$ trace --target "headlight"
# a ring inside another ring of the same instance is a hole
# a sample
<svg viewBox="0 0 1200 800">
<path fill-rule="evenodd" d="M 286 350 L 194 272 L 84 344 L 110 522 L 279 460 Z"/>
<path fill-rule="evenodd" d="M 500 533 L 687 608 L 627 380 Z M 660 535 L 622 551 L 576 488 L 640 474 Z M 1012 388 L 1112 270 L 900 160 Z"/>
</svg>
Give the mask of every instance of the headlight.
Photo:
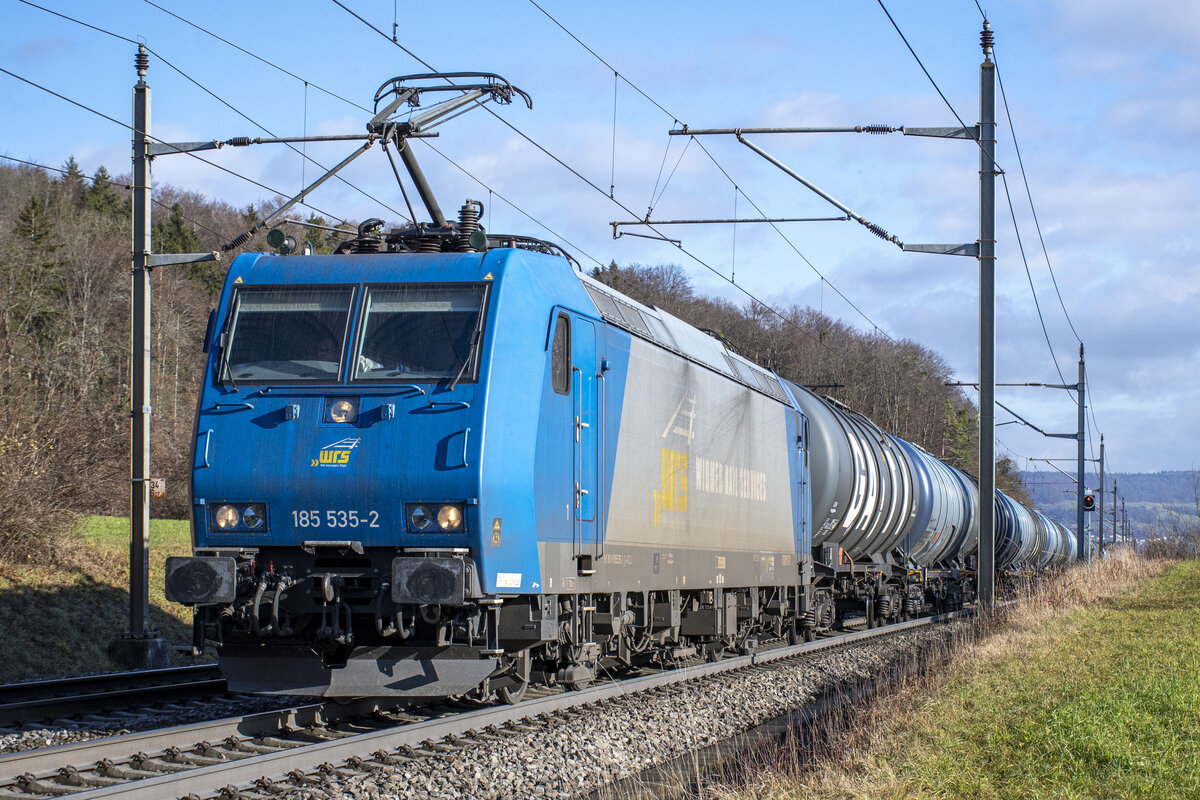
<svg viewBox="0 0 1200 800">
<path fill-rule="evenodd" d="M 405 505 L 407 531 L 411 533 L 462 533 L 466 529 L 463 503 L 411 503 Z"/>
<path fill-rule="evenodd" d="M 255 529 L 261 527 L 264 521 L 264 507 L 259 504 L 251 504 L 244 508 L 241 515 L 242 523 L 246 528 Z"/>
<path fill-rule="evenodd" d="M 239 512 L 233 505 L 222 505 L 215 510 L 213 517 L 214 521 L 218 529 L 223 530 L 230 530 L 238 526 L 239 520 Z"/>
<path fill-rule="evenodd" d="M 444 505 L 438 510 L 437 519 L 439 525 L 443 531 L 454 532 L 461 529 L 463 519 L 462 512 L 458 506 L 454 505 Z"/>
<path fill-rule="evenodd" d="M 327 416 L 329 421 L 340 424 L 345 423 L 352 423 L 356 421 L 357 417 L 357 409 L 356 404 L 353 400 L 347 399 L 338 399 L 330 401 L 327 407 Z"/>
<path fill-rule="evenodd" d="M 428 528 L 432 521 L 428 511 L 424 505 L 417 505 L 411 509 L 409 516 L 410 521 L 413 527 L 418 531 L 422 531 Z"/>
</svg>

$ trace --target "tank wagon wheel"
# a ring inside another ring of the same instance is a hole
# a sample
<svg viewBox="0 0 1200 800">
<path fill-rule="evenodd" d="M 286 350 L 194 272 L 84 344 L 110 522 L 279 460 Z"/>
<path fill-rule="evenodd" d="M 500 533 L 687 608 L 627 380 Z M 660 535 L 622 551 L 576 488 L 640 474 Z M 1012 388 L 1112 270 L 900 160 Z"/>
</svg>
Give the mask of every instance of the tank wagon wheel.
<svg viewBox="0 0 1200 800">
<path fill-rule="evenodd" d="M 805 638 L 802 629 L 799 627 L 801 623 L 797 620 L 793 620 L 784 622 L 786 637 L 786 641 L 789 646 L 793 646 L 800 643 L 801 640 Z"/>
<path fill-rule="evenodd" d="M 574 691 L 578 691 L 587 688 L 592 682 L 591 678 L 570 682 L 566 682 L 562 684 L 564 690 L 569 692 Z"/>
<path fill-rule="evenodd" d="M 523 699 L 529 685 L 532 660 L 527 649 L 514 657 L 514 662 L 507 674 L 513 681 L 513 685 L 503 686 L 496 689 L 496 696 L 503 704 L 515 705 Z"/>
<path fill-rule="evenodd" d="M 705 660 L 708 662 L 718 662 L 724 659 L 727 650 L 734 647 L 733 637 L 725 637 L 711 642 L 707 646 L 705 652 Z"/>
</svg>

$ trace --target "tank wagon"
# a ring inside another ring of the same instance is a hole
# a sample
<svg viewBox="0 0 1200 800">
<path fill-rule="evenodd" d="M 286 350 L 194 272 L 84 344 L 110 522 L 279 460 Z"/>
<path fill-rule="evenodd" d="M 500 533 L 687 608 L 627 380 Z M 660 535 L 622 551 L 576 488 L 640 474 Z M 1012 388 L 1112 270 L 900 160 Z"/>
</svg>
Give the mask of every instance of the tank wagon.
<svg viewBox="0 0 1200 800">
<path fill-rule="evenodd" d="M 835 401 L 791 383 L 660 309 L 645 306 L 590 278 L 558 247 L 526 237 L 488 235 L 478 223 L 484 208 L 468 199 L 455 223 L 444 218 L 407 149 L 404 162 L 436 224 L 414 224 L 383 234 L 380 220 L 367 221 L 337 255 L 242 254 L 232 263 L 203 343 L 208 358 L 199 395 L 191 480 L 193 556 L 167 559 L 167 597 L 194 606 L 194 652 L 214 645 L 231 690 L 248 692 L 425 699 L 473 693 L 515 703 L 530 683 L 588 684 L 600 670 L 752 651 L 763 638 L 808 639 L 837 628 L 881 624 L 933 610 L 956 609 L 972 599 L 979 535 L 974 480 Z M 997 491 L 997 566 L 1008 572 L 1064 564 L 1074 539 L 1065 529 Z M 417 96 L 409 78 L 395 78 L 377 92 L 376 105 L 390 100 L 367 129 L 401 146 L 427 122 L 483 97 L 499 101 L 525 95 L 496 76 L 480 73 L 482 84 L 401 124 L 388 117 Z"/>
</svg>

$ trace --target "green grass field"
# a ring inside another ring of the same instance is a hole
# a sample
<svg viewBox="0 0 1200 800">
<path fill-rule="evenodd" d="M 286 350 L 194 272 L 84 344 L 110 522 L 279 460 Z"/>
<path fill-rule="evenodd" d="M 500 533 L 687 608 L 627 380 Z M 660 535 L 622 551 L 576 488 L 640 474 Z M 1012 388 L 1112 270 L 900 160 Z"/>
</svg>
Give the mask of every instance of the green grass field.
<svg viewBox="0 0 1200 800">
<path fill-rule="evenodd" d="M 1030 797 L 1197 798 L 1200 790 L 1200 562 L 1175 565 L 1166 575 L 1099 607 L 1071 612 L 1047 628 L 1034 653 L 1013 653 L 968 681 L 954 683 L 922 714 L 925 744 L 900 768 L 913 795 L 935 797 L 1024 798 Z"/>
<path fill-rule="evenodd" d="M 1200 562 L 1175 563 L 1154 576 L 1135 581 L 1121 575 L 1122 569 L 1149 571 L 1132 555 L 1124 562 L 1089 565 L 1059 580 L 1068 587 L 1038 601 L 959 654 L 945 670 L 876 704 L 855 721 L 846 743 L 815 764 L 810 754 L 792 754 L 782 770 L 762 775 L 750 786 L 716 793 L 729 798 L 965 798 L 987 800 L 1105 798 L 1190 799 L 1200 798 Z M 1064 596 L 1087 592 L 1092 581 L 1118 583 L 1133 583 L 1129 590 L 1065 602 L 1068 610 L 1054 608 Z"/>
<path fill-rule="evenodd" d="M 72 566 L 50 567 L 36 564 L 0 565 L 0 631 L 4 632 L 6 646 L 0 653 L 0 682 L 118 670 L 107 656 L 107 645 L 129 627 L 128 554 L 129 523 L 126 518 L 88 517 L 71 539 L 69 554 L 62 560 Z M 187 521 L 151 520 L 149 566 L 150 627 L 174 645 L 191 644 L 189 608 L 166 602 L 163 589 L 163 569 L 166 556 L 190 554 L 190 533 Z"/>
</svg>

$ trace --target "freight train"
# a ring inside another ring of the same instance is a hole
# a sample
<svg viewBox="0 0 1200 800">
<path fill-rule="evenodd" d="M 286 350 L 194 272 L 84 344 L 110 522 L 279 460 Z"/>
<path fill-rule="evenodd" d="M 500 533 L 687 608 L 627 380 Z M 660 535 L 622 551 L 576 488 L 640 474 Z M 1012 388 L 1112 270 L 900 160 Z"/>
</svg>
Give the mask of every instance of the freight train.
<svg viewBox="0 0 1200 800">
<path fill-rule="evenodd" d="M 515 701 L 531 681 L 584 686 L 603 668 L 753 650 L 764 637 L 807 638 L 849 624 L 877 625 L 970 602 L 979 537 L 973 479 L 858 415 L 743 358 L 718 339 L 595 281 L 554 247 L 538 241 L 483 235 L 478 253 L 466 242 L 479 208 L 469 202 L 445 252 L 411 252 L 412 232 L 360 236 L 344 256 L 245 254 L 234 260 L 205 341 L 208 361 L 199 400 L 191 492 L 195 555 L 169 560 L 166 583 L 172 599 L 195 606 L 195 648 L 213 643 L 232 690 L 272 693 L 425 698 L 477 692 Z M 1072 532 L 999 492 L 995 497 L 999 569 L 1062 565 L 1075 550 Z"/>
<path fill-rule="evenodd" d="M 745 359 L 721 341 L 654 307 L 646 306 L 593 279 L 556 245 L 483 231 L 480 204 L 467 200 L 456 220 L 384 230 L 372 220 L 335 255 L 242 254 L 232 263 L 203 343 L 208 359 L 199 394 L 191 484 L 194 555 L 167 560 L 167 597 L 194 606 L 194 652 L 214 645 L 231 690 L 335 697 L 382 696 L 414 700 L 471 694 L 515 703 L 530 684 L 588 685 L 600 671 L 752 651 L 770 637 L 795 642 L 845 627 L 877 625 L 969 604 L 974 594 L 978 490 L 973 479 L 852 411 Z M 1003 571 L 1060 567 L 1075 550 L 1072 532 L 997 491 L 996 564 Z"/>
</svg>

